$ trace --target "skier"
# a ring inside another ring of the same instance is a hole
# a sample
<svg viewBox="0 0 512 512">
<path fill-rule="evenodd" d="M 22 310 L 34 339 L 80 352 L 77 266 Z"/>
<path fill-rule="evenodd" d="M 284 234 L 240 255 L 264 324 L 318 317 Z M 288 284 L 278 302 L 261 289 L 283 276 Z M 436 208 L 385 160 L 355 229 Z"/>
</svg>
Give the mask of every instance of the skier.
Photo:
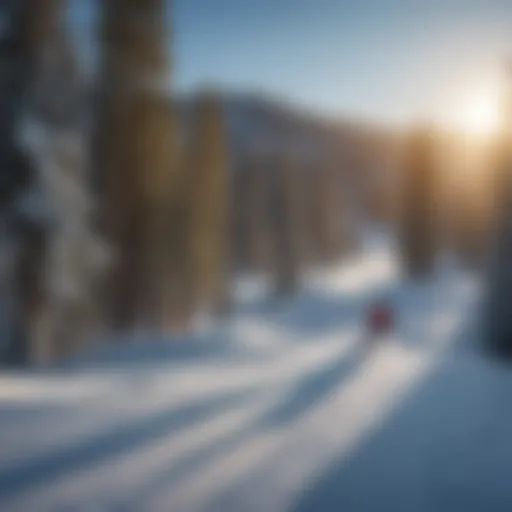
<svg viewBox="0 0 512 512">
<path fill-rule="evenodd" d="M 394 327 L 395 320 L 393 308 L 390 302 L 387 298 L 383 297 L 376 300 L 370 306 L 367 313 L 366 323 L 367 337 L 368 342 L 375 342 L 390 334 Z"/>
</svg>

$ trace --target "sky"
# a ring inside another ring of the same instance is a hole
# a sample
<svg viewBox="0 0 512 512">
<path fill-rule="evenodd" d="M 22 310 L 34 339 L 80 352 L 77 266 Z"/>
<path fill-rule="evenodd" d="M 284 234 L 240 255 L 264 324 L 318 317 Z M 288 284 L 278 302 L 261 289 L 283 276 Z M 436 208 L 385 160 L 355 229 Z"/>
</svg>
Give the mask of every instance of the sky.
<svg viewBox="0 0 512 512">
<path fill-rule="evenodd" d="M 301 104 L 308 108 L 330 116 L 346 114 L 394 122 L 420 118 L 443 122 L 457 118 L 466 98 L 484 98 L 496 94 L 502 79 L 503 63 L 512 50 L 512 1 L 504 0 L 174 0 L 169 11 L 172 30 L 173 87 L 179 91 L 187 91 L 207 82 L 235 91 L 265 91 Z M 90 0 L 73 0 L 78 7 L 75 22 L 86 24 L 85 6 Z"/>
</svg>

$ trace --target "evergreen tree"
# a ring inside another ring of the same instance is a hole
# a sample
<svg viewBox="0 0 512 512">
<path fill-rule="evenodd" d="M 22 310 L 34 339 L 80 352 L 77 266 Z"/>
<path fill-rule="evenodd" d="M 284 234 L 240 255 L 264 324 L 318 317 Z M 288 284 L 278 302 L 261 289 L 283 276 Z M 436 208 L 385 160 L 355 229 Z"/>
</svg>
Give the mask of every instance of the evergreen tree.
<svg viewBox="0 0 512 512">
<path fill-rule="evenodd" d="M 250 206 L 251 190 L 249 182 L 250 180 L 250 167 L 248 155 L 244 155 L 234 162 L 234 167 L 232 175 L 232 189 L 231 217 L 233 225 L 232 239 L 233 261 L 234 268 L 239 269 L 249 270 L 251 266 L 250 247 Z"/>
<path fill-rule="evenodd" d="M 15 306 L 11 312 L 15 324 L 11 346 L 14 358 L 37 363 L 49 362 L 66 352 L 76 349 L 92 327 L 94 311 L 91 289 L 105 261 L 104 247 L 91 230 L 89 222 L 93 206 L 87 193 L 85 147 L 83 135 L 81 84 L 65 24 L 65 0 L 38 0 L 13 3 L 5 14 L 8 20 L 2 47 L 5 58 L 13 67 L 11 81 L 4 82 L 4 93 L 11 103 L 3 119 L 6 145 L 2 156 L 15 155 L 16 166 L 8 164 L 5 170 L 7 174 L 21 173 L 24 179 L 13 180 L 18 184 L 17 194 L 4 196 L 10 203 L 4 211 L 11 235 L 9 243 L 15 246 L 16 259 L 9 288 Z"/>
<path fill-rule="evenodd" d="M 261 153 L 255 148 L 248 157 L 247 164 L 245 171 L 247 175 L 246 185 L 247 195 L 247 203 L 245 207 L 248 211 L 248 249 L 250 268 L 257 270 L 267 272 L 272 269 L 272 238 L 271 233 L 273 220 L 269 218 L 271 205 L 272 176 L 273 170 L 271 158 L 267 155 Z"/>
<path fill-rule="evenodd" d="M 31 316 L 39 297 L 38 285 L 40 280 L 42 234 L 39 228 L 20 217 L 17 206 L 26 191 L 34 185 L 35 173 L 30 161 L 22 151 L 16 136 L 23 103 L 30 78 L 34 48 L 30 43 L 33 23 L 33 13 L 27 1 L 5 0 L 0 3 L 0 15 L 3 21 L 3 29 L 0 35 L 0 61 L 2 72 L 2 80 L 0 84 L 0 161 L 2 170 L 0 174 L 0 205 L 1 231 L 2 273 L 3 309 L 10 305 L 9 311 L 4 311 L 4 317 L 10 319 L 2 330 L 7 338 L 7 352 L 3 357 L 10 363 L 25 363 L 28 358 L 27 318 Z M 34 273 L 29 269 L 38 269 Z"/>
<path fill-rule="evenodd" d="M 300 281 L 300 262 L 301 236 L 305 228 L 300 219 L 301 212 L 300 208 L 299 183 L 297 179 L 297 167 L 291 155 L 286 154 L 276 159 L 272 168 L 272 173 L 270 177 L 270 193 L 269 224 L 272 228 L 273 242 L 273 264 L 275 293 L 279 296 L 290 296 L 296 292 Z"/>
<path fill-rule="evenodd" d="M 193 205 L 191 209 L 191 232 L 193 248 L 192 252 L 195 263 L 196 299 L 200 305 L 205 305 L 208 309 L 220 311 L 229 306 L 229 286 L 228 277 L 230 261 L 230 232 L 229 228 L 230 180 L 228 165 L 227 143 L 222 108 L 219 98 L 212 91 L 205 91 L 200 97 L 197 107 L 194 159 L 192 171 L 194 175 L 194 184 L 191 190 Z"/>
<path fill-rule="evenodd" d="M 89 192 L 87 146 L 85 138 L 83 89 L 74 52 L 66 28 L 65 1 L 48 0 L 40 3 L 34 30 L 37 34 L 31 74 L 20 124 L 20 135 L 33 163 L 37 178 L 36 192 L 43 207 L 37 214 L 37 220 L 45 230 L 40 281 L 40 298 L 37 312 L 28 320 L 31 352 L 34 362 L 49 362 L 76 349 L 90 337 L 96 318 L 95 285 L 107 262 L 106 247 L 96 234 L 91 223 L 95 205 Z"/>
<path fill-rule="evenodd" d="M 310 186 L 308 190 L 312 204 L 311 220 L 312 230 L 311 234 L 314 251 L 314 263 L 324 263 L 333 262 L 338 256 L 337 251 L 340 243 L 341 233 L 340 219 L 342 198 L 340 196 L 337 180 L 336 168 L 331 160 L 324 159 L 310 175 Z"/>
<path fill-rule="evenodd" d="M 411 277 L 419 277 L 427 274 L 433 269 L 436 248 L 435 229 L 435 177 L 434 139 L 432 131 L 423 127 L 411 133 L 407 142 L 403 179 L 402 244 L 401 249 L 404 267 L 407 275 Z"/>
<path fill-rule="evenodd" d="M 496 160 L 495 181 L 496 185 L 494 197 L 496 209 L 493 216 L 494 232 L 490 254 L 490 263 L 488 277 L 489 282 L 486 309 L 486 342 L 488 347 L 499 355 L 512 356 L 512 317 L 510 305 L 512 304 L 512 275 L 510 267 L 512 257 L 512 115 L 510 90 L 503 106 L 503 126 L 496 145 Z"/>
<path fill-rule="evenodd" d="M 172 113 L 166 93 L 169 69 L 166 51 L 168 46 L 164 0 L 103 0 L 100 38 L 102 59 L 97 137 L 97 173 L 96 182 L 103 206 L 102 225 L 113 244 L 116 254 L 116 266 L 110 277 L 108 288 L 110 292 L 109 308 L 113 326 L 122 329 L 129 329 L 139 322 L 159 329 L 167 327 L 174 302 L 172 284 L 172 263 L 178 235 L 174 233 L 179 200 L 179 172 Z"/>
</svg>

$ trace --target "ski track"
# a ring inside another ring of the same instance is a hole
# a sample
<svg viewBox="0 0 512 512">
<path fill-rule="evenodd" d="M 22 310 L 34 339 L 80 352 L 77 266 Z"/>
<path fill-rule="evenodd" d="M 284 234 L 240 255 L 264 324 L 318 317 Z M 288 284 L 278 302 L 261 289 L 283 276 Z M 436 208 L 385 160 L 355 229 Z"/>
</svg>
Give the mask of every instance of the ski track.
<svg viewBox="0 0 512 512">
<path fill-rule="evenodd" d="M 241 307 L 229 325 L 211 329 L 211 335 L 177 348 L 161 340 L 115 349 L 123 353 L 91 355 L 62 370 L 39 374 L 10 373 L 0 376 L 0 510 L 7 512 L 101 511 L 224 512 L 339 511 L 470 512 L 512 510 L 512 495 L 507 477 L 512 469 L 511 413 L 512 375 L 507 368 L 484 358 L 475 348 L 478 285 L 458 270 L 443 270 L 427 283 L 411 285 L 400 284 L 392 251 L 383 243 L 371 243 L 364 254 L 338 268 L 312 275 L 304 293 L 288 302 L 269 304 L 256 295 Z M 372 347 L 364 345 L 361 325 L 364 309 L 373 295 L 384 290 L 394 299 L 399 320 L 395 334 Z"/>
</svg>

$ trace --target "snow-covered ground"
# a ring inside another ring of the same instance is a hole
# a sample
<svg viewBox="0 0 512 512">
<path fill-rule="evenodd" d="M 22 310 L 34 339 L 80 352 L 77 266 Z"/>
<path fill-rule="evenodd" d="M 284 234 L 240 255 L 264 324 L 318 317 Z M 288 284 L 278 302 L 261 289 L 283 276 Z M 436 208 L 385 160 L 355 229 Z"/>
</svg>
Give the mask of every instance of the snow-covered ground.
<svg viewBox="0 0 512 512">
<path fill-rule="evenodd" d="M 316 274 L 302 295 L 285 303 L 272 303 L 243 283 L 239 310 L 231 321 L 183 342 L 136 340 L 123 347 L 93 352 L 59 370 L 40 374 L 4 374 L 0 379 L 0 510 L 7 512 L 84 511 L 241 512 L 402 511 L 407 512 L 512 511 L 512 489 L 508 481 L 512 468 L 512 372 L 483 357 L 475 347 L 475 315 L 479 286 L 457 270 L 443 270 L 425 284 L 401 285 L 392 252 L 382 239 L 373 237 L 363 254 L 335 269 Z M 391 338 L 370 348 L 363 343 L 362 317 L 369 300 L 377 294 L 388 293 L 398 310 L 398 329 Z"/>
</svg>

